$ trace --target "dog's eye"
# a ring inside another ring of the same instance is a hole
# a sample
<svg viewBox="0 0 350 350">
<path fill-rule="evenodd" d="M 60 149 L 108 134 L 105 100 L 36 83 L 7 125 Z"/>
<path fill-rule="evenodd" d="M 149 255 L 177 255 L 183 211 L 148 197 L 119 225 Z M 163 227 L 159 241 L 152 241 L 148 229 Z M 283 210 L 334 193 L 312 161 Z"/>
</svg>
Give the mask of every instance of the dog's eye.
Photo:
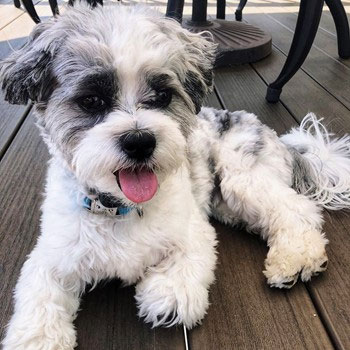
<svg viewBox="0 0 350 350">
<path fill-rule="evenodd" d="M 85 110 L 94 112 L 95 111 L 99 111 L 104 110 L 106 106 L 106 102 L 104 100 L 97 96 L 86 96 L 79 99 L 78 100 L 78 104 Z"/>
<path fill-rule="evenodd" d="M 168 89 L 164 89 L 164 90 L 157 91 L 154 97 L 149 100 L 145 102 L 145 104 L 153 108 L 163 108 L 167 107 L 170 103 L 172 99 L 172 94 L 173 96 L 172 90 Z"/>
</svg>

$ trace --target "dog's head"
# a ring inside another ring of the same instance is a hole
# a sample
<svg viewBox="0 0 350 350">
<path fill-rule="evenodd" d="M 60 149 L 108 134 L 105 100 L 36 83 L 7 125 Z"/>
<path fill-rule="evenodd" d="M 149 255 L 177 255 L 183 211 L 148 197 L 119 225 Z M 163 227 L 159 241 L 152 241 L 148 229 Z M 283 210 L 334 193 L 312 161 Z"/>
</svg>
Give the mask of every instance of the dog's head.
<svg viewBox="0 0 350 350">
<path fill-rule="evenodd" d="M 212 85 L 212 66 L 215 54 L 215 45 L 201 35 L 189 33 L 177 23 L 143 7 L 128 7 L 112 4 L 92 9 L 85 5 L 80 5 L 66 11 L 62 16 L 36 26 L 26 46 L 14 53 L 1 64 L 0 74 L 5 97 L 10 103 L 25 104 L 30 99 L 35 102 L 40 127 L 51 152 L 65 163 L 76 176 L 81 185 L 138 203 L 149 200 L 154 195 L 159 181 L 178 168 L 186 160 L 186 140 L 196 122 L 196 115 Z"/>
</svg>

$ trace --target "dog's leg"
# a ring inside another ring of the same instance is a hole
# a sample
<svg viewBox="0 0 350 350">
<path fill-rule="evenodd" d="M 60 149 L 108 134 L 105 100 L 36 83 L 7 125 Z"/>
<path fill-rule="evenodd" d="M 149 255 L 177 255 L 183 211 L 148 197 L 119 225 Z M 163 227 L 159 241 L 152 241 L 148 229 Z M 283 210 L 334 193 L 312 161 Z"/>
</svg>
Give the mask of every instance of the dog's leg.
<svg viewBox="0 0 350 350">
<path fill-rule="evenodd" d="M 145 321 L 153 324 L 153 326 L 169 326 L 181 323 L 190 328 L 200 322 L 204 316 L 208 307 L 208 291 L 209 285 L 214 281 L 214 271 L 216 260 L 216 254 L 215 249 L 216 243 L 214 230 L 204 218 L 196 213 L 196 218 L 192 217 L 190 225 L 183 233 L 184 240 L 170 249 L 166 258 L 158 265 L 149 269 L 144 277 L 137 286 L 136 291 L 136 298 L 139 308 L 139 316 L 145 317 Z"/>
<path fill-rule="evenodd" d="M 273 131 L 266 126 L 262 125 L 255 115 L 243 112 L 225 113 L 214 111 L 216 117 L 214 125 L 225 126 L 213 141 L 212 156 L 215 167 L 215 174 L 217 178 L 215 191 L 217 200 L 213 203 L 212 214 L 222 222 L 232 224 L 242 221 L 250 230 L 260 232 L 267 241 L 270 248 L 265 264 L 267 268 L 264 272 L 271 286 L 290 288 L 296 281 L 299 274 L 304 281 L 309 280 L 313 274 L 325 270 L 327 258 L 325 251 L 326 239 L 321 230 L 322 222 L 321 209 L 316 203 L 292 189 L 293 179 L 293 171 L 297 171 L 293 156 Z M 206 119 L 210 119 L 210 111 L 205 110 L 209 115 Z"/>
<path fill-rule="evenodd" d="M 71 276 L 70 279 L 59 277 L 54 268 L 45 263 L 45 257 L 39 255 L 39 249 L 36 248 L 23 266 L 20 277 L 17 283 L 15 291 L 15 311 L 9 323 L 6 336 L 3 342 L 4 350 L 70 350 L 74 348 L 76 344 L 76 333 L 72 322 L 78 309 L 79 301 L 79 280 Z M 50 252 L 45 251 L 44 254 L 50 254 Z"/>
<path fill-rule="evenodd" d="M 233 172 L 223 171 L 221 185 L 222 196 L 227 206 L 232 210 L 232 214 L 240 216 L 248 225 L 250 229 L 261 232 L 264 239 L 266 239 L 270 248 L 265 263 L 265 269 L 264 273 L 270 286 L 289 288 L 293 286 L 300 274 L 302 280 L 307 281 L 313 275 L 326 269 L 327 259 L 325 248 L 327 241 L 321 230 L 322 218 L 319 207 L 304 195 L 298 194 L 291 188 L 271 169 L 257 165 L 254 169 L 246 172 Z"/>
</svg>

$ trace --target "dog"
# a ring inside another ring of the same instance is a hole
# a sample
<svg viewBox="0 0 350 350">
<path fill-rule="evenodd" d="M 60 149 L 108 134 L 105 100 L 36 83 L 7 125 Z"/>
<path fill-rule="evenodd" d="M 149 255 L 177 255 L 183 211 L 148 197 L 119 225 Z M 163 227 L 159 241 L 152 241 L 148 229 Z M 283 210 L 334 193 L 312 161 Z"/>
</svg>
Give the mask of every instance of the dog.
<svg viewBox="0 0 350 350">
<path fill-rule="evenodd" d="M 264 274 L 270 287 L 291 288 L 299 277 L 304 281 L 327 268 L 326 238 L 322 230 L 322 207 L 329 209 L 350 208 L 350 139 L 348 135 L 339 139 L 332 137 L 312 113 L 299 126 L 280 138 L 254 115 L 243 111 L 233 112 L 202 107 L 203 101 L 212 88 L 216 46 L 207 34 L 194 34 L 182 28 L 178 23 L 144 7 L 109 4 L 91 9 L 88 5 L 77 4 L 61 15 L 35 27 L 26 45 L 1 62 L 0 76 L 6 100 L 16 105 L 34 101 L 38 126 L 51 154 L 46 183 L 46 194 L 42 210 L 41 233 L 34 249 L 23 266 L 14 294 L 15 306 L 3 344 L 5 350 L 73 349 L 76 345 L 76 333 L 73 324 L 79 305 L 79 299 L 87 285 L 94 285 L 103 279 L 119 278 L 126 284 L 136 284 L 136 299 L 140 317 L 153 326 L 169 326 L 182 324 L 190 328 L 201 322 L 208 308 L 208 290 L 214 279 L 217 239 L 208 218 L 213 217 L 228 225 L 244 224 L 248 230 L 259 233 L 269 245 Z"/>
</svg>

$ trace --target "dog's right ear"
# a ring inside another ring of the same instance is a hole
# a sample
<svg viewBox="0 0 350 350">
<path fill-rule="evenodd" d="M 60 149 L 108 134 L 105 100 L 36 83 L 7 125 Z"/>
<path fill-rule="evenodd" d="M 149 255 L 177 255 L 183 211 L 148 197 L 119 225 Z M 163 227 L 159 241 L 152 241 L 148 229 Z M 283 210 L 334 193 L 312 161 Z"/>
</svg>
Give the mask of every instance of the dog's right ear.
<svg viewBox="0 0 350 350">
<path fill-rule="evenodd" d="M 55 78 L 52 71 L 52 64 L 53 58 L 60 44 L 61 40 L 57 39 L 57 36 L 48 33 L 55 22 L 53 19 L 47 22 L 38 24 L 32 32 L 26 45 L 19 50 L 14 52 L 0 63 L 0 80 L 2 88 L 5 94 L 5 100 L 12 104 L 27 104 L 29 99 L 35 102 L 43 103 L 50 97 L 55 85 Z"/>
</svg>

